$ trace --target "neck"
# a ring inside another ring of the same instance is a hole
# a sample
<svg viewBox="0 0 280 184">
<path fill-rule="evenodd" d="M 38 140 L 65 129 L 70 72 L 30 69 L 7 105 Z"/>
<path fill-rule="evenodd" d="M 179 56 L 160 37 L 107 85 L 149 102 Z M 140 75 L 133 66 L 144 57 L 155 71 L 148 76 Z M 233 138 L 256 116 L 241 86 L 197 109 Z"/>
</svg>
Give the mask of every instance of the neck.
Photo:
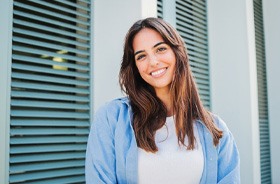
<svg viewBox="0 0 280 184">
<path fill-rule="evenodd" d="M 167 116 L 172 116 L 174 112 L 173 111 L 172 102 L 171 98 L 172 100 L 171 96 L 172 97 L 169 89 L 167 90 L 156 90 L 156 94 L 159 99 L 163 102 L 166 107 L 167 111 Z"/>
</svg>

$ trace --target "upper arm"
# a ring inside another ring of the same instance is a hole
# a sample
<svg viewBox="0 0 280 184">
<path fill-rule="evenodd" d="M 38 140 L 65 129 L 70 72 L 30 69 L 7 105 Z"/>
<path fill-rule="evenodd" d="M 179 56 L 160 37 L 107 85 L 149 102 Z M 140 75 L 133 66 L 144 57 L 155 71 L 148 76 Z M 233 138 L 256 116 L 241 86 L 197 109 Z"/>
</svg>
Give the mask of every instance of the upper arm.
<svg viewBox="0 0 280 184">
<path fill-rule="evenodd" d="M 220 142 L 217 149 L 218 149 L 218 183 L 222 184 L 225 183 L 240 183 L 240 161 L 239 154 L 234 138 L 232 134 L 224 122 L 219 117 L 218 119 L 218 125 L 223 131 L 223 136 L 220 140 Z"/>
<path fill-rule="evenodd" d="M 97 112 L 93 122 L 91 126 L 91 129 L 88 140 L 86 156 L 86 183 L 92 184 L 95 183 L 103 183 L 110 184 L 117 183 L 116 181 L 115 162 L 114 135 L 112 131 L 112 127 L 110 127 L 110 123 L 105 109 L 102 109 L 98 112 Z"/>
</svg>

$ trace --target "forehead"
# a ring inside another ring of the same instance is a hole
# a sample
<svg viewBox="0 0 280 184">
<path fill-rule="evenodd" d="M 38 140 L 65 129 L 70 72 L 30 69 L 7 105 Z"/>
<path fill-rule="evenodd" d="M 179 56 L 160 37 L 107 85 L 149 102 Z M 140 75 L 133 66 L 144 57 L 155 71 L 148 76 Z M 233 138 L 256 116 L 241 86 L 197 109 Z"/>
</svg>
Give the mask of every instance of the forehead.
<svg viewBox="0 0 280 184">
<path fill-rule="evenodd" d="M 141 31 L 136 34 L 133 40 L 133 49 L 134 51 L 152 48 L 154 45 L 160 42 L 164 42 L 164 40 L 160 34 L 156 31 L 152 29 L 148 28 L 145 28 L 141 30 Z"/>
</svg>

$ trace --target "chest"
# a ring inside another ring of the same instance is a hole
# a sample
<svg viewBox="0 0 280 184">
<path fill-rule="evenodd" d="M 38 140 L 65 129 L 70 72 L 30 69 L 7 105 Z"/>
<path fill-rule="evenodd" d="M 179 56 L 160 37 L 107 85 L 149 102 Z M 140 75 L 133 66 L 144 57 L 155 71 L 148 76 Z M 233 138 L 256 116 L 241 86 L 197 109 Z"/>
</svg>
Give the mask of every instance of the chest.
<svg viewBox="0 0 280 184">
<path fill-rule="evenodd" d="M 203 170 L 204 161 L 203 152 L 196 126 L 194 128 L 194 133 L 196 140 L 196 145 L 194 150 L 188 150 L 183 146 L 178 144 L 174 121 L 168 117 L 166 124 L 160 129 L 156 132 L 155 139 L 158 149 L 159 150 L 155 153 L 146 152 L 145 150 L 138 148 L 138 184 L 151 183 L 155 184 L 182 183 L 199 183 L 202 176 Z M 188 145 L 188 140 L 186 136 L 185 140 L 185 144 Z"/>
<path fill-rule="evenodd" d="M 115 139 L 114 146 L 115 144 L 116 167 L 116 172 L 118 183 L 123 183 L 123 184 L 127 183 L 131 184 L 138 183 L 138 173 L 139 165 L 138 160 L 139 156 L 138 149 L 133 129 L 131 125 L 130 119 L 120 122 L 118 122 L 114 132 Z M 197 131 L 201 146 L 203 157 L 203 170 L 201 178 L 201 181 L 205 181 L 207 177 L 207 182 L 212 177 L 215 184 L 217 169 L 216 167 L 217 163 L 217 151 L 213 145 L 211 135 L 207 136 L 206 131 L 201 125 L 197 125 Z M 162 137 L 158 137 L 160 141 L 164 137 L 164 133 Z"/>
</svg>

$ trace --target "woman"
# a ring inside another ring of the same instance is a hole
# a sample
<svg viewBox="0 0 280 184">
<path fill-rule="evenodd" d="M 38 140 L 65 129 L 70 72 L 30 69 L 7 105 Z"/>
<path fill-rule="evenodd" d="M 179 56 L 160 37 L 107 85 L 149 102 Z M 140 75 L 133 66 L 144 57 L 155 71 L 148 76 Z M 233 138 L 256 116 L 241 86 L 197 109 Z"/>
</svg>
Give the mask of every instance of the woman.
<svg viewBox="0 0 280 184">
<path fill-rule="evenodd" d="M 96 113 L 89 137 L 86 158 L 86 183 L 118 183 L 122 184 L 129 183 L 149 183 L 153 184 L 176 183 L 240 183 L 239 156 L 235 142 L 232 135 L 222 120 L 209 112 L 202 105 L 195 82 L 190 69 L 189 61 L 183 41 L 175 29 L 161 19 L 153 18 L 147 18 L 136 22 L 127 33 L 124 48 L 124 52 L 120 72 L 120 85 L 128 97 L 114 100 L 104 106 Z"/>
</svg>

